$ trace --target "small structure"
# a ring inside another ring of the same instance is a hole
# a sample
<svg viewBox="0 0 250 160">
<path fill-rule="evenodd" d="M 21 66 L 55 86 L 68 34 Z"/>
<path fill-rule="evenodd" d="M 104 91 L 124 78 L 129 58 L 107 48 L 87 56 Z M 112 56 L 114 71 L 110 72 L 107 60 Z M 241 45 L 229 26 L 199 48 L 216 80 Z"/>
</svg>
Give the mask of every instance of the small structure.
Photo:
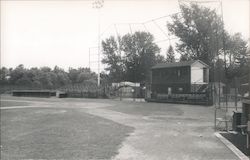
<svg viewBox="0 0 250 160">
<path fill-rule="evenodd" d="M 250 156 L 250 113 L 250 98 L 249 94 L 248 94 L 243 97 L 242 98 L 242 109 L 237 111 L 234 111 L 233 114 L 233 118 L 231 119 L 232 123 L 232 128 L 233 132 L 225 132 L 221 133 L 221 134 L 237 147 L 240 150 L 245 154 L 248 156 Z M 249 83 L 244 83 L 246 90 L 250 91 L 250 87 Z"/>
<path fill-rule="evenodd" d="M 47 97 L 56 96 L 56 91 L 46 90 L 13 90 L 12 93 L 13 96 L 17 96 L 30 97 Z"/>
<path fill-rule="evenodd" d="M 136 83 L 125 81 L 124 82 L 116 83 L 112 83 L 112 87 L 122 87 L 126 86 L 135 87 L 140 87 L 140 83 Z"/>
<path fill-rule="evenodd" d="M 206 92 L 208 88 L 209 78 L 209 66 L 203 62 L 199 60 L 193 60 L 195 61 L 190 61 L 171 63 L 164 63 L 158 64 L 152 67 L 152 71 L 151 90 L 151 96 L 146 98 L 156 100 L 160 100 L 158 99 L 164 100 L 182 101 L 190 99 L 189 100 L 190 103 L 192 100 L 203 99 L 207 97 Z"/>
<path fill-rule="evenodd" d="M 168 63 L 158 64 L 153 67 L 152 68 L 152 92 L 163 93 L 171 94 L 172 93 L 188 93 L 197 91 L 199 92 L 203 91 L 203 85 L 207 85 L 209 81 L 209 66 L 203 62 L 199 60 L 195 60 L 197 61 L 188 61 L 184 62 Z"/>
<path fill-rule="evenodd" d="M 125 81 L 124 82 L 116 83 L 112 83 L 112 87 L 117 91 L 118 91 L 119 96 L 126 98 L 135 98 L 139 96 L 140 90 L 140 83 L 136 83 Z"/>
<path fill-rule="evenodd" d="M 56 93 L 56 97 L 59 98 L 66 98 L 67 97 L 67 93 L 66 92 L 58 91 Z"/>
<path fill-rule="evenodd" d="M 98 88 L 97 84 L 93 83 L 75 83 L 73 84 L 66 85 L 64 86 L 59 88 L 58 90 L 65 93 L 66 94 L 60 96 L 66 97 L 83 98 L 98 98 L 100 92 L 100 88 Z"/>
<path fill-rule="evenodd" d="M 248 97 L 244 97 L 242 103 L 242 123 L 241 127 L 244 127 L 241 129 L 244 129 L 245 127 L 246 131 L 246 137 L 247 135 L 246 142 L 247 140 L 246 145 L 247 143 L 246 148 L 247 148 L 249 152 L 248 154 L 250 155 L 250 137 L 249 139 L 250 131 L 250 97 L 248 94 Z"/>
<path fill-rule="evenodd" d="M 250 137 L 249 139 L 250 131 L 250 97 L 248 96 L 242 98 L 242 111 L 240 112 L 234 112 L 233 119 L 233 124 L 232 129 L 237 133 L 227 133 L 221 134 L 225 137 L 230 141 L 238 148 L 244 153 L 249 156 L 250 156 Z"/>
</svg>

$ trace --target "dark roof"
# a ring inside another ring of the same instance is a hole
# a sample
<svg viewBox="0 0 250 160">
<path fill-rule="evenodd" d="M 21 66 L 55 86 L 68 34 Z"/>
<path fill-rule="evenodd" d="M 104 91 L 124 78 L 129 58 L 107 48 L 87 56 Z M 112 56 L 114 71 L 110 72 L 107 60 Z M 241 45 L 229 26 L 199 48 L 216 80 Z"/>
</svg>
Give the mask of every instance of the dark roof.
<svg viewBox="0 0 250 160">
<path fill-rule="evenodd" d="M 186 66 L 190 66 L 197 61 L 201 63 L 207 67 L 209 66 L 203 62 L 199 60 L 193 60 L 191 61 L 176 62 L 172 63 L 162 63 L 156 64 L 156 65 L 151 68 L 153 69 L 166 68 L 181 67 Z"/>
</svg>

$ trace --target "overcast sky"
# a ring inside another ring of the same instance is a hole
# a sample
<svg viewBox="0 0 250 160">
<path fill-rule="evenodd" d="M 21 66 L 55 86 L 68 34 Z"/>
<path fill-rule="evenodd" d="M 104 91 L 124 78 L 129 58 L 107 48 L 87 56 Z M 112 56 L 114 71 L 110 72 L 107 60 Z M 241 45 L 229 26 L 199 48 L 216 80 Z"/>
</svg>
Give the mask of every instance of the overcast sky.
<svg viewBox="0 0 250 160">
<path fill-rule="evenodd" d="M 97 46 L 98 28 L 98 11 L 92 7 L 92 1 L 79 0 L 73 1 L 60 0 L 48 1 L 30 1 L 1 1 L 1 66 L 11 67 L 15 67 L 20 64 L 24 64 L 27 67 L 37 67 L 46 66 L 53 67 L 57 65 L 66 69 L 69 67 L 89 67 L 89 47 L 93 47 Z M 157 42 L 166 39 L 165 33 L 167 33 L 166 22 L 169 18 L 165 18 L 159 19 L 154 22 L 150 20 L 167 15 L 179 12 L 178 0 L 136 0 L 138 1 L 126 0 L 122 1 L 106 0 L 103 7 L 100 11 L 100 22 L 102 39 L 110 35 L 122 34 L 139 30 L 146 30 L 154 34 Z M 249 39 L 249 9 L 250 7 L 249 0 L 223 0 L 223 9 L 225 25 L 226 29 L 232 34 L 240 31 L 245 39 Z M 162 49 L 163 56 L 170 42 L 167 41 L 157 43 Z M 91 49 L 91 61 L 96 61 L 97 49 Z M 148 21 L 145 25 L 131 25 L 125 23 L 141 23 Z M 214 3 L 210 6 L 217 8 L 220 12 L 219 3 Z M 94 71 L 96 66 L 94 62 L 91 62 L 91 67 Z M 161 28 L 160 30 L 157 25 Z"/>
</svg>

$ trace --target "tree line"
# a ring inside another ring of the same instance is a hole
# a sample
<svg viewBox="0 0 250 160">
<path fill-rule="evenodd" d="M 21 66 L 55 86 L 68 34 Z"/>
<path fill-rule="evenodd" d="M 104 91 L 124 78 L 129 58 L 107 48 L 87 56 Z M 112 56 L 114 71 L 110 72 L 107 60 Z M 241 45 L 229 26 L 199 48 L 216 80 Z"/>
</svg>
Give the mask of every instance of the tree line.
<svg viewBox="0 0 250 160">
<path fill-rule="evenodd" d="M 109 81 L 116 82 L 125 81 L 138 82 L 142 82 L 150 78 L 147 76 L 149 75 L 150 67 L 158 62 L 163 61 L 164 57 L 159 55 L 160 49 L 154 42 L 153 43 L 154 39 L 153 35 L 148 32 L 136 32 L 133 34 L 127 34 L 122 37 L 118 37 L 117 40 L 113 35 L 102 42 L 102 46 L 104 58 L 102 59 L 102 63 L 108 64 L 106 65 L 109 66 L 104 69 L 108 71 L 108 75 Z"/>
<path fill-rule="evenodd" d="M 66 85 L 78 83 L 92 84 L 96 84 L 97 79 L 97 75 L 88 68 L 79 68 L 77 69 L 71 68 L 69 68 L 68 72 L 63 69 L 56 66 L 52 69 L 50 67 L 32 68 L 29 69 L 24 67 L 24 65 L 20 65 L 15 68 L 8 68 L 4 67 L 0 68 L 0 84 L 5 85 L 10 85 L 27 86 L 35 88 L 51 89 L 55 89 Z"/>
<path fill-rule="evenodd" d="M 150 80 L 150 68 L 157 63 L 167 63 L 176 61 L 176 53 L 180 54 L 180 61 L 197 60 L 201 60 L 210 66 L 210 81 L 218 81 L 225 82 L 234 78 L 235 77 L 244 75 L 250 72 L 249 50 L 247 50 L 247 41 L 243 39 L 241 33 L 236 33 L 231 35 L 226 31 L 221 17 L 217 15 L 216 11 L 196 4 L 192 4 L 188 6 L 184 5 L 181 6 L 181 14 L 176 14 L 171 17 L 172 21 L 167 23 L 167 29 L 180 40 L 175 45 L 175 49 L 170 45 L 167 50 L 166 56 L 159 55 L 160 49 L 154 41 L 153 35 L 148 32 L 137 32 L 116 37 L 112 36 L 102 41 L 102 48 L 104 56 L 102 63 L 106 64 L 108 67 L 105 68 L 108 74 L 109 81 L 115 82 L 124 81 L 140 82 L 143 83 Z"/>
<path fill-rule="evenodd" d="M 247 50 L 247 41 L 243 39 L 242 35 L 238 33 L 231 35 L 226 31 L 224 27 L 224 23 L 221 16 L 217 15 L 216 11 L 196 4 L 192 4 L 189 6 L 181 5 L 181 15 L 176 15 L 172 16 L 172 22 L 167 24 L 167 26 L 170 32 L 179 38 L 179 41 L 176 45 L 176 51 L 181 54 L 180 60 L 183 61 L 197 59 L 201 60 L 206 63 L 210 66 L 210 80 L 213 81 L 229 82 L 236 77 L 240 77 L 246 74 L 250 73 L 249 50 Z"/>
<path fill-rule="evenodd" d="M 241 33 L 236 33 L 231 35 L 224 29 L 224 25 L 221 17 L 215 13 L 217 11 L 195 4 L 188 6 L 181 6 L 181 14 L 176 14 L 171 17 L 172 21 L 167 23 L 168 30 L 180 40 L 176 44 L 168 46 L 165 58 L 160 53 L 161 49 L 154 41 L 154 37 L 151 33 L 138 31 L 133 33 L 129 33 L 123 36 L 112 36 L 102 41 L 102 52 L 104 56 L 102 60 L 106 67 L 105 69 L 106 73 L 101 73 L 101 84 L 103 85 L 123 81 L 139 82 L 144 84 L 150 81 L 150 70 L 152 66 L 158 63 L 168 63 L 176 61 L 176 53 L 180 54 L 180 61 L 197 60 L 202 60 L 210 66 L 210 81 L 216 81 L 227 82 L 233 79 L 250 73 L 250 69 L 249 50 L 247 50 L 247 41 L 243 39 Z M 48 67 L 34 68 L 27 69 L 22 64 L 14 68 L 0 68 L 0 84 L 21 85 L 44 88 L 57 88 L 68 84 L 83 83 L 92 83 L 96 84 L 97 79 L 97 75 L 88 68 L 80 68 L 76 69 L 70 68 L 67 72 L 57 66 L 52 69 Z"/>
</svg>

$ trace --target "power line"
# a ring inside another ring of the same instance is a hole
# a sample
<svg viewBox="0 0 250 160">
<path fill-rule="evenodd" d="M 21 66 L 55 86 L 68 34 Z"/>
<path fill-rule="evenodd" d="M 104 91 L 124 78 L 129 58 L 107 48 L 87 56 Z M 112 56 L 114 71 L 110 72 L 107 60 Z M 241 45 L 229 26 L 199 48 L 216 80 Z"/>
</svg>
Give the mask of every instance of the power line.
<svg viewBox="0 0 250 160">
<path fill-rule="evenodd" d="M 182 12 L 176 12 L 178 13 L 174 13 L 159 17 L 147 20 L 142 22 L 136 23 L 117 23 L 109 25 L 100 35 L 101 36 L 102 36 L 112 27 L 114 27 L 114 31 L 115 29 L 117 40 L 119 35 L 118 26 L 123 25 L 128 26 L 128 28 L 131 34 L 133 33 L 133 26 L 136 25 L 141 25 L 148 33 L 149 31 L 148 26 L 147 28 L 148 23 L 153 23 L 161 32 L 167 39 L 166 39 L 155 41 L 155 43 L 159 43 L 167 41 L 169 41 L 170 44 L 171 42 L 171 40 L 177 39 L 179 38 L 170 38 L 169 30 L 167 34 L 163 28 L 157 23 L 158 20 L 173 16 L 182 14 Z M 178 0 L 179 6 L 180 8 L 181 3 L 217 3 L 220 1 L 216 0 L 209 0 L 205 1 L 193 0 Z M 179 19 L 183 18 L 183 16 L 179 16 L 181 17 L 176 17 Z M 92 48 L 97 48 L 95 47 L 94 47 Z"/>
<path fill-rule="evenodd" d="M 120 25 L 125 25 L 129 26 L 134 25 L 141 25 L 147 30 L 149 29 L 146 29 L 145 24 L 150 23 L 153 21 L 154 21 L 168 17 L 169 17 L 182 13 L 180 12 L 176 12 L 178 13 L 174 13 L 159 17 L 147 20 L 147 21 L 136 23 L 117 23 L 109 25 L 101 34 L 101 36 L 110 28 L 114 25 L 117 25 L 115 26 Z M 132 29 L 133 28 L 129 29 L 132 30 Z"/>
<path fill-rule="evenodd" d="M 103 32 L 100 35 L 100 37 L 104 37 L 103 36 L 110 28 L 114 27 L 114 29 L 116 33 L 117 40 L 119 41 L 119 33 L 118 28 L 117 26 L 121 25 L 125 25 L 129 27 L 130 32 L 132 35 L 133 31 L 132 26 L 135 25 L 141 25 L 148 33 L 149 31 L 147 27 L 147 24 L 153 22 L 156 27 L 160 30 L 163 35 L 166 35 L 164 36 L 168 38 L 166 39 L 157 41 L 154 43 L 160 43 L 168 40 L 169 41 L 173 39 L 178 39 L 176 38 L 169 38 L 169 34 L 166 33 L 160 26 L 156 21 L 157 21 L 164 18 L 179 14 L 181 12 L 177 12 L 177 13 L 170 14 L 163 16 L 148 20 L 141 23 L 118 23 L 112 24 L 105 28 Z M 91 49 L 96 49 L 99 47 L 89 47 L 89 66 L 92 66 L 90 65 L 91 61 L 92 63 L 94 62 L 90 60 L 91 55 L 93 55 L 93 53 L 91 53 Z M 118 44 L 119 46 L 121 45 L 119 44 Z"/>
<path fill-rule="evenodd" d="M 112 25 L 112 24 L 107 27 L 105 29 L 100 35 L 100 36 L 104 36 L 103 35 Z"/>
<path fill-rule="evenodd" d="M 181 1 L 192 3 L 217 3 L 221 2 L 217 0 L 211 1 L 205 1 L 201 0 L 203 1 L 197 0 L 178 0 Z"/>
<path fill-rule="evenodd" d="M 95 1 L 91 4 L 93 4 L 93 8 L 99 9 L 98 10 L 98 80 L 97 84 L 98 82 L 98 88 L 100 85 L 100 53 L 101 55 L 100 51 L 101 53 L 100 45 L 101 41 L 99 40 L 101 39 L 100 26 L 101 25 L 100 22 L 100 10 L 103 6 L 104 4 L 104 0 L 93 0 Z"/>
<path fill-rule="evenodd" d="M 129 26 L 131 34 L 132 34 L 132 30 L 131 25 L 130 23 Z"/>
<path fill-rule="evenodd" d="M 168 37 L 168 33 L 167 35 L 162 28 L 154 21 L 156 20 L 152 20 L 153 22 L 159 29 L 166 37 Z"/>
<path fill-rule="evenodd" d="M 180 14 L 182 12 L 178 12 L 176 13 L 170 14 L 160 17 L 148 20 L 142 23 L 147 23 L 153 21 L 161 19 L 168 17 L 170 17 L 177 14 Z"/>
<path fill-rule="evenodd" d="M 147 32 L 149 32 L 144 22 L 143 24 L 142 24 Z"/>
<path fill-rule="evenodd" d="M 162 39 L 164 40 L 155 41 L 155 43 L 159 43 L 171 40 L 180 39 L 176 37 L 176 38 Z"/>
</svg>

